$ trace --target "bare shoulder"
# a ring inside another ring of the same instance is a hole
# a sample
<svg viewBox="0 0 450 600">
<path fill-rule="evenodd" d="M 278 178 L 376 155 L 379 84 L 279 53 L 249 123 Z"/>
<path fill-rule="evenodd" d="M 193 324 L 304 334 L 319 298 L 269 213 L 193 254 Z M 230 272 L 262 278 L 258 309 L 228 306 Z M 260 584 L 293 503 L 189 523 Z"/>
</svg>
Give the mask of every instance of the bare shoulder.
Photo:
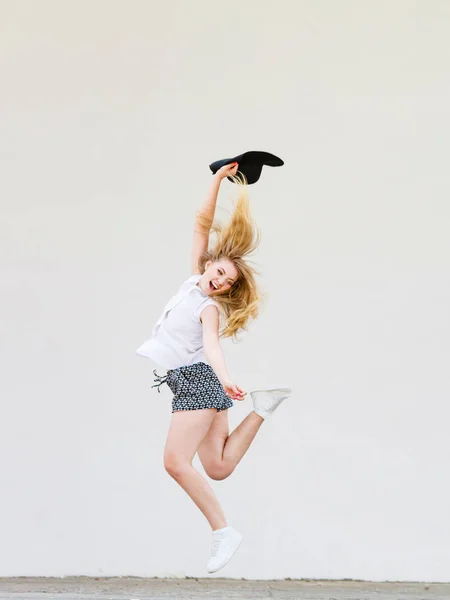
<svg viewBox="0 0 450 600">
<path fill-rule="evenodd" d="M 209 327 L 213 328 L 217 328 L 219 321 L 219 311 L 217 306 L 213 304 L 209 304 L 201 311 L 200 316 L 200 320 L 205 328 Z"/>
</svg>

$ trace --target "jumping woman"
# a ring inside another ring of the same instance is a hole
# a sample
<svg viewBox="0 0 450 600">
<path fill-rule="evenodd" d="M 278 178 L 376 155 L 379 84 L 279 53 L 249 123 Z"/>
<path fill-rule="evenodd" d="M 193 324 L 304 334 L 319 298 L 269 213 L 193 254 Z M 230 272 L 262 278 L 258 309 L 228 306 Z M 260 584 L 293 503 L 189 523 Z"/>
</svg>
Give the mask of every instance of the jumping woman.
<svg viewBox="0 0 450 600">
<path fill-rule="evenodd" d="M 287 388 L 251 391 L 254 408 L 233 432 L 229 434 L 228 411 L 233 405 L 233 400 L 242 401 L 247 393 L 230 377 L 219 341 L 220 337 L 236 337 L 258 313 L 259 295 L 254 269 L 246 262 L 245 257 L 256 249 L 259 243 L 259 232 L 251 219 L 245 177 L 238 172 L 238 163 L 224 165 L 214 176 L 210 191 L 205 201 L 196 214 L 191 257 L 192 274 L 181 286 L 176 295 L 171 298 L 153 329 L 151 338 L 138 349 L 137 353 L 151 359 L 168 372 L 163 378 L 155 373 L 155 388 L 166 382 L 174 395 L 172 406 L 172 417 L 164 452 L 164 464 L 168 473 L 185 490 L 207 519 L 212 529 L 212 552 L 206 568 L 209 573 L 217 571 L 226 565 L 242 541 L 242 535 L 228 525 L 223 509 L 208 482 L 191 464 L 196 452 L 207 475 L 213 480 L 223 480 L 232 473 L 245 454 L 264 421 L 291 392 Z M 222 180 L 228 176 L 238 185 L 239 195 L 230 223 L 224 228 L 213 226 L 218 192 Z M 217 234 L 216 243 L 209 249 L 210 234 L 212 230 Z"/>
</svg>

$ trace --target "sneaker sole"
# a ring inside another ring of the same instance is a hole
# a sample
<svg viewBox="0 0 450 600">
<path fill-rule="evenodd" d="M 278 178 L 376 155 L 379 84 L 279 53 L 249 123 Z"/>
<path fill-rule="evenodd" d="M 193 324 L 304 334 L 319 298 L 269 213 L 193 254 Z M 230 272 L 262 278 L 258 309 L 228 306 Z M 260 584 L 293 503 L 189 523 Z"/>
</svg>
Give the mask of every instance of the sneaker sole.
<svg viewBox="0 0 450 600">
<path fill-rule="evenodd" d="M 275 388 L 273 389 L 268 389 L 254 390 L 250 392 L 250 395 L 255 393 L 266 392 L 279 392 L 289 394 L 289 395 L 292 394 L 292 390 L 288 388 Z"/>
<path fill-rule="evenodd" d="M 225 562 L 218 567 L 212 570 L 207 569 L 207 572 L 210 573 L 214 573 L 218 571 L 228 564 L 228 563 L 234 555 L 237 550 L 240 546 L 243 540 L 243 538 L 242 536 L 239 542 L 235 548 L 232 553 Z"/>
</svg>

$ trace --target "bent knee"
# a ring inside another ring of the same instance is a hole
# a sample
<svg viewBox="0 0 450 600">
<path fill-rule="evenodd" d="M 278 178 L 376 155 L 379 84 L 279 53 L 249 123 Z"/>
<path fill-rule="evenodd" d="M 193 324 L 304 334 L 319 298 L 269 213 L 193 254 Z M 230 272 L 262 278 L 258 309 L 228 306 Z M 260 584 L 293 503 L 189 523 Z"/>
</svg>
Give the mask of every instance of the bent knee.
<svg viewBox="0 0 450 600">
<path fill-rule="evenodd" d="M 180 457 L 175 454 L 169 453 L 164 454 L 164 465 L 165 469 L 169 475 L 175 479 L 181 478 L 189 467 L 189 462 L 184 459 L 180 459 Z"/>
<path fill-rule="evenodd" d="M 216 464 L 210 465 L 205 470 L 207 474 L 212 480 L 220 481 L 225 479 L 235 470 L 228 465 L 224 464 Z"/>
</svg>

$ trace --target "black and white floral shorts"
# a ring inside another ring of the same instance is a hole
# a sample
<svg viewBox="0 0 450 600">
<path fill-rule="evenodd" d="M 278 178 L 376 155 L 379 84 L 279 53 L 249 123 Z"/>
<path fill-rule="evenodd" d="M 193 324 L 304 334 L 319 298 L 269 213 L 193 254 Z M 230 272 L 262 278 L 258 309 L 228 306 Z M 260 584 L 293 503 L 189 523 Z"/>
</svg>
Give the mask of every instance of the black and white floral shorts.
<svg viewBox="0 0 450 600">
<path fill-rule="evenodd" d="M 222 411 L 233 407 L 233 402 L 226 394 L 211 365 L 201 362 L 194 364 L 180 367 L 176 369 L 167 371 L 166 376 L 161 377 L 154 371 L 156 384 L 151 387 L 157 387 L 160 392 L 159 386 L 165 382 L 174 394 L 172 402 L 172 412 L 184 410 L 195 410 L 213 408 Z"/>
</svg>

